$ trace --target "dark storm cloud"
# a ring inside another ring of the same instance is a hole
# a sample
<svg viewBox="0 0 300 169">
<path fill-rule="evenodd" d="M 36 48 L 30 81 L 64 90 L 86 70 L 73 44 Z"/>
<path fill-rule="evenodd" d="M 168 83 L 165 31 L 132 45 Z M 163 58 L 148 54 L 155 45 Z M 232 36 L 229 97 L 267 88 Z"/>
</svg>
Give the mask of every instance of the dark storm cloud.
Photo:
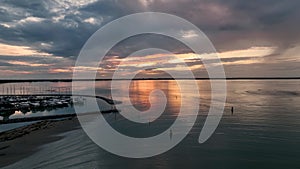
<svg viewBox="0 0 300 169">
<path fill-rule="evenodd" d="M 213 1 L 209 0 L 166 0 L 162 1 L 158 0 L 150 1 L 148 4 L 138 0 L 122 1 L 112 0 L 98 1 L 83 5 L 76 1 L 57 1 L 43 0 L 39 1 L 23 0 L 4 0 L 0 2 L 1 6 L 0 11 L 0 22 L 7 24 L 14 24 L 9 28 L 0 25 L 0 42 L 8 44 L 13 44 L 30 46 L 35 49 L 55 55 L 67 57 L 76 56 L 84 43 L 96 30 L 106 23 L 121 16 L 135 12 L 152 11 L 164 12 L 174 14 L 184 18 L 190 21 L 196 25 L 206 33 L 219 51 L 224 51 L 244 48 L 248 48 L 254 46 L 278 46 L 280 50 L 284 50 L 294 44 L 299 43 L 299 31 L 300 29 L 299 14 L 300 1 L 296 0 L 287 1 L 271 0 L 262 0 L 246 1 L 230 0 L 226 1 L 216 0 Z M 130 41 L 122 47 L 116 47 L 115 53 L 124 53 L 129 48 L 137 49 L 147 46 L 146 44 L 156 44 L 161 47 L 170 45 L 161 43 L 155 38 L 140 38 L 137 43 Z M 29 22 L 17 23 L 22 19 L 28 17 L 35 17 L 43 19 L 37 22 Z M 101 24 L 91 24 L 84 21 L 91 17 L 101 20 Z M 46 43 L 51 45 L 46 47 L 41 46 L 41 43 Z M 181 50 L 178 46 L 175 50 L 179 51 Z M 60 18 L 55 21 L 55 17 Z"/>
<path fill-rule="evenodd" d="M 107 56 L 115 56 L 126 57 L 131 54 L 137 51 L 149 48 L 157 48 L 169 51 L 171 51 L 174 53 L 188 53 L 192 52 L 192 50 L 182 43 L 170 37 L 160 35 L 152 34 L 142 34 L 144 35 L 139 35 L 133 36 L 122 41 L 117 44 L 108 52 Z"/>
<path fill-rule="evenodd" d="M 29 14 L 32 16 L 43 18 L 46 18 L 54 14 L 49 11 L 48 12 L 47 4 L 51 3 L 51 1 L 49 0 L 36 1 L 28 0 L 2 0 L 1 4 L 5 4 L 4 7 L 6 6 L 6 7 L 14 9 L 16 11 L 23 12 L 23 15 Z M 11 14 L 11 11 L 6 11 L 7 13 Z M 19 15 L 15 15 L 17 19 L 18 16 Z"/>
<path fill-rule="evenodd" d="M 108 0 L 110 1 L 97 1 L 86 6 L 81 8 L 80 11 L 84 12 L 91 13 L 96 16 L 107 16 L 114 17 L 111 19 L 114 19 L 118 17 L 120 17 L 124 15 L 129 13 L 126 9 L 122 9 L 122 5 L 120 3 L 122 2 L 114 1 Z"/>
<path fill-rule="evenodd" d="M 1 15 L 0 22 L 2 24 L 0 27 L 1 34 L 0 35 L 0 40 L 2 43 L 9 44 L 29 46 L 35 49 L 55 55 L 68 57 L 78 55 L 79 50 L 90 35 L 98 29 L 100 25 L 85 22 L 85 19 L 92 17 L 99 17 L 99 15 L 90 12 L 82 11 L 80 6 L 69 6 L 74 9 L 72 10 L 65 9 L 65 4 L 60 5 L 52 1 L 40 1 L 36 2 L 28 1 L 15 0 L 13 1 L 1 1 L 1 7 L 2 5 L 0 12 L 4 15 Z M 40 19 L 39 21 L 35 21 L 25 20 L 29 17 L 34 17 Z M 39 44 L 46 43 L 51 45 L 50 47 L 44 48 Z M 11 27 L 4 26 L 4 24 L 9 25 Z M 57 21 L 54 17 L 58 17 Z"/>
<path fill-rule="evenodd" d="M 8 31 L 5 27 L 2 32 L 7 32 L 7 34 L 1 34 L 1 38 L 9 41 L 8 43 L 11 44 L 14 42 L 19 45 L 26 45 L 30 46 L 34 49 L 43 51 L 54 55 L 61 56 L 74 56 L 79 50 L 83 44 L 82 38 L 86 40 L 89 36 L 89 34 L 79 31 L 75 29 L 64 28 L 61 24 L 56 23 L 52 23 L 48 21 L 44 21 L 40 23 L 33 23 L 15 28 L 19 30 L 12 31 Z M 42 43 L 47 43 L 51 44 L 52 43 L 51 47 L 43 49 L 40 45 Z M 84 28 L 84 30 L 89 30 L 88 28 Z M 10 34 L 12 36 L 6 36 Z"/>
<path fill-rule="evenodd" d="M 88 25 L 80 24 L 74 27 L 66 27 L 60 23 L 54 23 L 47 20 L 42 22 L 36 23 L 31 23 L 27 25 L 23 25 L 19 29 L 25 34 L 21 37 L 32 42 L 32 44 L 37 43 L 37 44 L 42 43 L 48 43 L 52 46 L 47 49 L 41 49 L 45 52 L 55 55 L 60 56 L 64 56 L 68 57 L 77 55 L 82 46 L 87 39 L 95 29 L 92 28 Z M 67 24 L 76 24 L 79 22 L 74 18 L 70 19 L 66 17 L 65 22 Z"/>
<path fill-rule="evenodd" d="M 148 6 L 148 10 L 162 12 L 166 12 L 180 16 L 190 21 L 195 24 L 207 34 L 219 51 L 224 51 L 236 49 L 247 48 L 255 45 L 258 46 L 278 46 L 280 50 L 284 50 L 294 44 L 298 44 L 300 36 L 299 35 L 300 25 L 299 18 L 299 14 L 300 1 L 294 0 L 289 1 L 271 0 L 256 0 L 252 1 L 232 0 L 225 1 L 217 0 L 203 0 L 193 1 L 179 0 L 175 1 L 167 0 L 156 0 Z"/>
</svg>

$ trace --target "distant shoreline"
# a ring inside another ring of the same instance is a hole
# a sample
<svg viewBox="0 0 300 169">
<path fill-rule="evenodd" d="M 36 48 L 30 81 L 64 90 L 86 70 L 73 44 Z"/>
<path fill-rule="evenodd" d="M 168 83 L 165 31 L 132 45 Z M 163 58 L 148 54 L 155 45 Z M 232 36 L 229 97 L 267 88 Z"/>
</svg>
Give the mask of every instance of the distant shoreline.
<svg viewBox="0 0 300 169">
<path fill-rule="evenodd" d="M 11 83 L 30 82 L 63 82 L 82 81 L 109 81 L 113 80 L 118 81 L 124 81 L 131 80 L 135 81 L 148 80 L 175 80 L 174 78 L 138 78 L 134 79 L 17 79 L 2 79 L 1 78 L 0 83 Z M 193 79 L 189 78 L 176 78 L 176 80 L 296 80 L 300 80 L 300 77 L 238 77 L 236 78 L 197 78 Z"/>
</svg>

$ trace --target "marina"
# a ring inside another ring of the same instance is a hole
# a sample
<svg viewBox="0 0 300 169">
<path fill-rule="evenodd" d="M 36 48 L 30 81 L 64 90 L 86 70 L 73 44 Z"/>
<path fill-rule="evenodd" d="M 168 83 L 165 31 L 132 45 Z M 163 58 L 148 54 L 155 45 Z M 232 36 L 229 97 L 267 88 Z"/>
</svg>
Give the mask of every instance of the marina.
<svg viewBox="0 0 300 169">
<path fill-rule="evenodd" d="M 73 99 L 71 97 L 67 96 L 0 96 L 0 116 L 4 117 L 3 118 L 3 122 L 9 120 L 9 117 L 17 111 L 21 112 L 21 113 L 25 114 L 31 111 L 34 113 L 40 111 L 46 111 L 44 110 L 52 111 L 50 110 L 66 107 L 71 106 L 74 104 L 84 104 L 85 99 L 81 97 L 77 97 Z"/>
<path fill-rule="evenodd" d="M 94 96 L 84 95 L 80 95 L 72 94 L 72 88 L 69 83 L 61 83 L 57 86 L 49 85 L 49 82 L 43 82 L 39 83 L 24 83 L 21 85 L 18 83 L 9 83 L 3 84 L 0 88 L 0 123 L 5 124 L 18 122 L 33 121 L 37 119 L 54 119 L 59 118 L 62 114 L 55 114 L 56 111 L 68 109 L 69 111 L 62 116 L 68 116 L 70 117 L 75 115 L 73 108 L 74 105 L 85 105 L 86 99 L 93 98 L 103 101 L 112 106 L 109 110 L 101 111 L 103 113 L 117 112 L 113 105 L 116 104 L 120 104 L 121 102 L 110 99 L 106 96 L 102 96 L 98 95 Z M 55 113 L 44 113 L 40 115 L 44 117 L 36 117 L 32 118 L 29 114 L 41 114 L 38 112 L 54 112 Z M 13 117 L 17 113 L 23 115 L 25 115 L 21 117 Z M 72 87 L 75 90 L 80 90 L 81 88 Z M 17 121 L 16 118 L 21 118 Z"/>
<path fill-rule="evenodd" d="M 0 123 L 1 124 L 13 123 L 20 122 L 25 122 L 38 120 L 51 119 L 61 118 L 68 117 L 72 117 L 76 115 L 75 113 L 60 115 L 56 115 L 40 117 L 28 118 L 13 119 L 9 119 L 10 116 L 16 112 L 20 112 L 24 114 L 30 112 L 35 113 L 39 111 L 46 111 L 44 110 L 50 111 L 56 109 L 67 107 L 75 105 L 84 105 L 87 97 L 94 97 L 92 96 L 74 96 L 65 94 L 65 95 L 52 94 L 52 95 L 47 94 L 43 95 L 36 95 L 8 96 L 0 96 L 0 115 L 3 119 Z M 101 99 L 107 103 L 112 105 L 115 104 L 119 104 L 120 102 L 99 96 L 94 96 L 98 99 Z M 101 113 L 106 114 L 104 113 L 118 112 L 114 107 L 110 110 L 101 111 Z"/>
</svg>

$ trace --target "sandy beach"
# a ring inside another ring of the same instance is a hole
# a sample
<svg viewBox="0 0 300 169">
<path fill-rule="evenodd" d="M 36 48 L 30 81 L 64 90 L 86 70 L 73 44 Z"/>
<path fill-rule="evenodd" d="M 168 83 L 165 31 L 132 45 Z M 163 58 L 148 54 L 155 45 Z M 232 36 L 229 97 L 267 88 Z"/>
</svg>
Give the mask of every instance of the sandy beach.
<svg viewBox="0 0 300 169">
<path fill-rule="evenodd" d="M 39 122 L 26 126 L 14 129 L 6 132 L 0 133 L 0 168 L 7 166 L 25 158 L 29 156 L 38 151 L 40 146 L 49 143 L 56 141 L 62 138 L 61 136 L 56 136 L 62 133 L 76 129 L 80 127 L 79 123 L 76 117 L 60 120 L 47 120 Z"/>
</svg>

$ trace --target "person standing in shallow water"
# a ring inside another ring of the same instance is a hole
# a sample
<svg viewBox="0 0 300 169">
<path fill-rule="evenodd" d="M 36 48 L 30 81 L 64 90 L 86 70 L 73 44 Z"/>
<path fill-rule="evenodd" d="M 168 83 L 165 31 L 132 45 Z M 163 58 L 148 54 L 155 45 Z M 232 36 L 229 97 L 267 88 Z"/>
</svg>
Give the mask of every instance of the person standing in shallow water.
<svg viewBox="0 0 300 169">
<path fill-rule="evenodd" d="M 173 134 L 172 129 L 170 129 L 170 135 L 169 133 L 170 139 L 171 140 L 172 140 Z"/>
</svg>

